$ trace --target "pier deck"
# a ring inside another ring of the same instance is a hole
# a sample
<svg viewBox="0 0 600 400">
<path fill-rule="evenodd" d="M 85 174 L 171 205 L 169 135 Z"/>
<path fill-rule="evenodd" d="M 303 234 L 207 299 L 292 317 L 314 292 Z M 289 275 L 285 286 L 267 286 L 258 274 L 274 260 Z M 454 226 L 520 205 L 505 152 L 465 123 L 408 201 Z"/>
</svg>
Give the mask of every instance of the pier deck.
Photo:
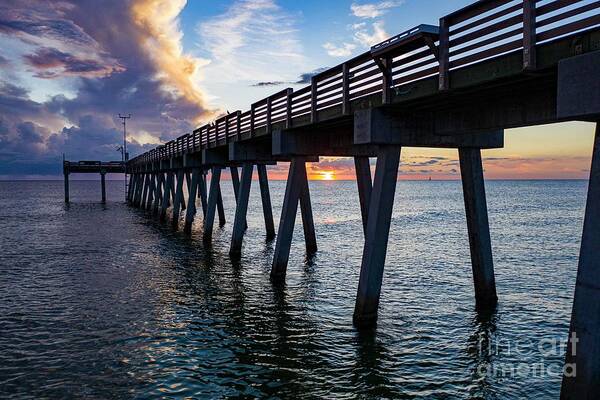
<svg viewBox="0 0 600 400">
<path fill-rule="evenodd" d="M 101 194 L 102 202 L 106 203 L 106 192 L 105 177 L 106 173 L 126 173 L 126 166 L 124 162 L 118 161 L 111 161 L 107 162 L 97 161 L 69 161 L 63 160 L 63 168 L 65 191 L 65 201 L 67 204 L 70 200 L 69 187 L 69 175 L 72 173 L 98 173 L 101 177 Z"/>
</svg>

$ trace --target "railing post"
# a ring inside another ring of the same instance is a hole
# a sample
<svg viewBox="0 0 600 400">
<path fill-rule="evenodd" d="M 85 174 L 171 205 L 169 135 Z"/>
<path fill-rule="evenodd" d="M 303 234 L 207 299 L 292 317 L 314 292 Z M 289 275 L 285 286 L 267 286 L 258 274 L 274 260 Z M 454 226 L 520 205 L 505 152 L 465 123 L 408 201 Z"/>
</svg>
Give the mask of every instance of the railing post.
<svg viewBox="0 0 600 400">
<path fill-rule="evenodd" d="M 439 90 L 441 91 L 448 90 L 450 86 L 449 83 L 449 21 L 445 18 L 440 18 L 439 35 Z"/>
<path fill-rule="evenodd" d="M 237 141 L 240 141 L 241 139 L 241 111 L 238 110 L 237 112 L 236 119 L 237 128 L 236 129 L 236 135 Z"/>
<path fill-rule="evenodd" d="M 391 101 L 391 87 L 393 83 L 391 70 L 392 58 L 387 57 L 382 60 L 382 64 L 384 68 L 382 72 L 383 73 L 382 90 L 382 100 L 383 104 L 389 104 Z"/>
<path fill-rule="evenodd" d="M 225 143 L 229 143 L 229 116 L 228 114 L 225 118 Z"/>
<path fill-rule="evenodd" d="M 349 82 L 350 75 L 349 72 L 349 66 L 346 62 L 342 66 L 342 111 L 343 115 L 350 115 L 350 103 Z"/>
<path fill-rule="evenodd" d="M 267 133 L 270 133 L 271 131 L 271 114 L 272 102 L 272 98 L 270 97 L 267 98 L 266 109 L 266 127 Z"/>
<path fill-rule="evenodd" d="M 528 70 L 532 70 L 536 68 L 536 52 L 535 48 L 536 44 L 536 0 L 524 0 L 523 5 L 523 69 Z"/>
<path fill-rule="evenodd" d="M 254 135 L 254 127 L 255 109 L 255 105 L 253 104 L 251 105 L 250 114 L 250 137 L 253 137 Z"/>
<path fill-rule="evenodd" d="M 314 75 L 311 79 L 311 123 L 316 123 L 318 118 L 317 115 L 317 81 Z"/>
<path fill-rule="evenodd" d="M 293 91 L 292 87 L 287 89 L 286 108 L 286 128 L 291 128 L 292 126 L 292 102 L 293 98 L 292 97 Z"/>
</svg>

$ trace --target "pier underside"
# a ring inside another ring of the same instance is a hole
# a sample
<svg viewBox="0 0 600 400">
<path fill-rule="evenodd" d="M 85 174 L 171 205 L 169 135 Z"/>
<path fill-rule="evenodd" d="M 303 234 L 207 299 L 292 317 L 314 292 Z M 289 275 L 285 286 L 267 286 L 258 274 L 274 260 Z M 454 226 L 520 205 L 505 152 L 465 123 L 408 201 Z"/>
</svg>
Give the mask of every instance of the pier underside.
<svg viewBox="0 0 600 400">
<path fill-rule="evenodd" d="M 266 238 L 276 240 L 271 275 L 274 284 L 284 283 L 298 206 L 300 208 L 307 255 L 318 251 L 305 163 L 327 156 L 352 157 L 355 163 L 364 237 L 364 246 L 353 319 L 356 328 L 372 328 L 376 323 L 396 187 L 402 147 L 456 148 L 459 156 L 476 309 L 488 312 L 496 306 L 497 298 L 481 150 L 504 147 L 504 129 L 576 120 L 600 121 L 600 30 L 584 28 L 600 23 L 597 18 L 556 32 L 536 34 L 535 1 L 523 1 L 524 33 L 521 42 L 502 44 L 504 51 L 487 49 L 460 59 L 451 58 L 462 51 L 453 47 L 462 37 L 453 38 L 454 32 L 467 29 L 448 27 L 475 18 L 490 21 L 480 14 L 493 10 L 497 2 L 484 1 L 442 19 L 439 27 L 427 27 L 389 43 L 314 77 L 311 86 L 296 92 L 287 89 L 252 105 L 250 112 L 235 112 L 127 163 L 131 178 L 127 200 L 134 206 L 145 208 L 164 221 L 171 207 L 173 227 L 178 228 L 181 211 L 185 210 L 184 231 L 189 233 L 197 214 L 196 198 L 203 215 L 202 236 L 209 244 L 216 218 L 224 225 L 221 172 L 230 169 L 236 204 L 229 255 L 237 258 L 242 252 L 253 169 L 258 171 Z M 571 327 L 571 334 L 577 334 L 578 348 L 567 355 L 567 363 L 578 363 L 577 377 L 564 377 L 562 398 L 592 398 L 600 389 L 600 266 L 597 255 L 600 250 L 600 148 L 597 130 Z M 276 229 L 273 219 L 266 166 L 288 161 L 290 165 L 280 221 Z M 414 51 L 419 49 L 436 63 L 435 71 L 415 72 L 407 78 L 396 77 L 407 58 L 419 60 Z M 369 158 L 376 159 L 373 179 Z M 380 86 L 373 86 L 371 76 L 376 76 Z M 538 15 L 548 11 L 541 6 Z"/>
</svg>

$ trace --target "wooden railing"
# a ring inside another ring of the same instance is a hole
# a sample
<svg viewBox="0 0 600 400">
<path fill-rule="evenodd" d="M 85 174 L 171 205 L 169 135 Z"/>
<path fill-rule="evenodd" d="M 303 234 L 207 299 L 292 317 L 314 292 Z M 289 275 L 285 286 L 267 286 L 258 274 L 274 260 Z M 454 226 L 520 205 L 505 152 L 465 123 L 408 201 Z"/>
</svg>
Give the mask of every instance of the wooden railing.
<svg viewBox="0 0 600 400">
<path fill-rule="evenodd" d="M 393 92 L 405 84 L 437 76 L 440 91 L 450 89 L 450 73 L 454 70 L 508 53 L 522 50 L 524 70 L 536 69 L 535 45 L 571 34 L 600 26 L 600 1 L 584 0 L 481 0 L 440 19 L 439 27 L 421 26 L 398 35 L 374 47 L 369 51 L 312 77 L 310 85 L 298 90 L 287 88 L 255 103 L 245 112 L 238 111 L 222 116 L 215 121 L 130 160 L 130 164 L 153 162 L 211 147 L 270 133 L 274 126 L 290 128 L 296 120 L 304 124 L 319 122 L 320 111 L 336 107 L 340 109 L 338 115 L 349 115 L 353 101 L 382 92 L 382 103 L 391 101 Z M 424 29 L 435 28 L 440 36 L 434 41 L 425 42 L 404 52 L 385 55 L 385 47 L 422 33 Z"/>
</svg>

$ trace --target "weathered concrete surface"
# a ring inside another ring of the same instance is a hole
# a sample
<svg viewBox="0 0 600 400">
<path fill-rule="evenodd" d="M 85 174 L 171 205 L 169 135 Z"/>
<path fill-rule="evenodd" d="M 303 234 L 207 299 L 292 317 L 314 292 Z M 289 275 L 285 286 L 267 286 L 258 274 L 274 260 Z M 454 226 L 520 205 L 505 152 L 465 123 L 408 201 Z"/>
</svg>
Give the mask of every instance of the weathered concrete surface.
<svg viewBox="0 0 600 400">
<path fill-rule="evenodd" d="M 365 327 L 370 327 L 376 324 L 378 308 L 389 235 L 397 178 L 400 155 L 400 146 L 383 146 L 377 158 L 377 162 L 367 221 L 367 230 L 364 245 L 358 289 L 353 319 L 354 325 L 360 328 Z"/>
<path fill-rule="evenodd" d="M 468 231 L 476 302 L 477 308 L 482 310 L 494 307 L 497 301 L 492 252 L 485 192 L 482 162 L 480 149 L 474 148 L 459 148 L 459 156 L 465 206 Z"/>
<path fill-rule="evenodd" d="M 358 190 L 363 229 L 364 236 L 365 234 L 366 236 L 368 215 L 372 188 L 372 181 L 369 158 L 367 157 L 355 157 L 354 159 Z"/>
<path fill-rule="evenodd" d="M 211 168 L 212 172 L 210 183 L 210 188 L 208 198 L 207 210 L 206 215 L 204 221 L 204 226 L 203 237 L 204 241 L 210 241 L 212 238 L 213 228 L 217 205 L 220 194 L 220 188 L 219 190 L 221 171 L 221 167 L 215 166 Z"/>
<path fill-rule="evenodd" d="M 241 254 L 242 244 L 244 233 L 246 229 L 246 218 L 252 179 L 253 165 L 250 161 L 243 164 L 241 180 L 238 181 L 238 191 L 236 209 L 229 254 L 232 255 L 237 255 Z"/>
<path fill-rule="evenodd" d="M 266 167 L 267 166 L 259 164 L 257 168 L 259 180 L 259 184 L 261 193 L 261 199 L 267 240 L 270 240 L 275 237 L 275 232 L 271 201 L 269 188 L 268 177 Z"/>
<path fill-rule="evenodd" d="M 599 119 L 600 115 L 600 51 L 596 51 L 591 53 L 581 55 L 561 60 L 558 65 L 557 115 L 557 117 L 562 119 L 569 118 L 569 119 L 576 118 L 595 121 Z"/>
<path fill-rule="evenodd" d="M 575 365 L 575 376 L 563 376 L 561 399 L 583 399 L 588 400 L 597 399 L 600 393 L 600 123 L 597 123 L 585 215 L 572 313 L 566 359 L 566 366 Z"/>
<path fill-rule="evenodd" d="M 271 273 L 271 280 L 276 283 L 284 281 L 288 263 L 291 244 L 300 195 L 303 188 L 303 183 L 307 180 L 305 162 L 305 157 L 296 157 L 292 159 L 289 170 L 283 206 L 277 237 Z"/>
</svg>

